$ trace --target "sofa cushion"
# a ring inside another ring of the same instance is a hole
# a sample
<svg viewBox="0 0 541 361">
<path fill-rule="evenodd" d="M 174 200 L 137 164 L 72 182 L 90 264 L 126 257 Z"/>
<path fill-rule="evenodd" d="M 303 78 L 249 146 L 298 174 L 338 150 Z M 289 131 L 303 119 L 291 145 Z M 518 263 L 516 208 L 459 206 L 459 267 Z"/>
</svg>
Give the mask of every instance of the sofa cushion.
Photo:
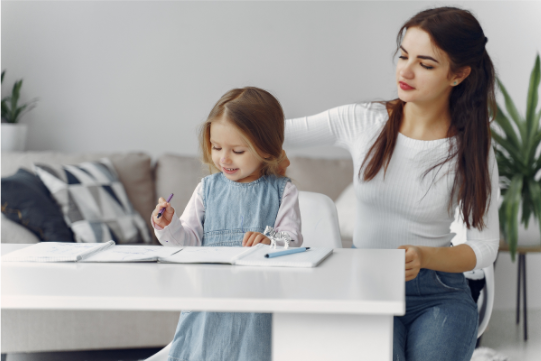
<svg viewBox="0 0 541 361">
<path fill-rule="evenodd" d="M 28 229 L 4 216 L 2 213 L 1 220 L 1 243 L 24 244 L 32 244 L 39 243 L 40 239 L 33 233 L 28 230 Z"/>
<path fill-rule="evenodd" d="M 73 235 L 71 231 L 65 222 L 62 213 L 47 188 L 37 176 L 25 169 L 21 168 L 14 175 L 7 177 L 1 179 L 1 193 L 2 213 L 9 219 L 22 225 L 32 232 L 42 241 L 65 242 L 74 242 Z"/>
<path fill-rule="evenodd" d="M 78 154 L 44 151 L 33 151 L 31 152 L 1 152 L 1 176 L 4 177 L 13 174 L 21 167 L 33 171 L 33 163 L 41 163 L 53 165 L 70 164 L 76 164 L 88 161 L 95 161 L 105 157 L 109 158 L 113 164 L 120 180 L 124 186 L 129 199 L 135 208 L 146 222 L 149 229 L 151 230 L 150 215 L 156 205 L 155 188 L 152 172 L 151 158 L 148 154 L 132 152 L 124 153 L 88 153 Z"/>
<path fill-rule="evenodd" d="M 159 157 L 155 166 L 155 177 L 157 197 L 155 200 L 154 207 L 156 206 L 158 197 L 166 198 L 169 194 L 174 193 L 174 197 L 170 203 L 176 211 L 178 216 L 182 214 L 197 185 L 202 178 L 210 174 L 208 167 L 204 166 L 198 158 L 171 154 L 166 154 Z M 146 217 L 150 220 L 151 213 Z"/>
<path fill-rule="evenodd" d="M 150 243 L 151 239 L 146 225 L 143 219 L 134 209 L 129 200 L 122 184 L 119 180 L 114 167 L 109 159 L 105 158 L 95 162 L 86 162 L 76 165 L 66 165 L 54 166 L 35 163 L 36 172 L 61 207 L 64 217 L 73 231 L 78 242 L 106 242 L 112 239 L 118 243 Z"/>
<path fill-rule="evenodd" d="M 291 163 L 287 170 L 286 174 L 301 191 L 308 191 L 322 193 L 328 196 L 334 201 L 353 180 L 353 163 L 351 159 L 320 159 L 300 157 L 293 157 L 289 159 Z"/>
</svg>

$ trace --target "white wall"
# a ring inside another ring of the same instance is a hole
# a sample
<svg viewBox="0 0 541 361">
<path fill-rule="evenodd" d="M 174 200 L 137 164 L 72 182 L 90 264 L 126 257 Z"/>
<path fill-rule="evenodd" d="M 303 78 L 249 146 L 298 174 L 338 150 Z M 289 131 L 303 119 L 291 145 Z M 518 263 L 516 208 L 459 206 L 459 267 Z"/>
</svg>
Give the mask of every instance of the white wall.
<svg viewBox="0 0 541 361">
<path fill-rule="evenodd" d="M 331 107 L 357 101 L 396 97 L 393 57 L 395 34 L 407 19 L 419 11 L 433 6 L 454 5 L 471 10 L 479 20 L 489 40 L 487 47 L 500 77 L 515 101 L 519 110 L 524 113 L 529 76 L 536 53 L 541 52 L 541 2 L 408 2 L 158 2 L 2 2 L 1 13 L 2 69 L 7 69 L 6 83 L 1 91 L 4 96 L 15 79 L 24 78 L 23 100 L 40 97 L 39 105 L 22 120 L 29 125 L 29 149 L 77 152 L 141 150 L 155 156 L 168 152 L 197 155 L 196 129 L 222 94 L 233 87 L 255 85 L 271 91 L 282 102 L 287 118 L 313 114 Z M 496 308 L 514 308 L 514 289 L 516 281 L 516 267 L 505 259 L 497 267 Z M 528 268 L 531 307 L 541 308 L 541 289 L 535 285 L 541 273 L 541 257 L 531 257 Z M 288 150 L 288 154 L 333 157 L 348 157 L 342 150 L 318 148 L 305 150 Z"/>
<path fill-rule="evenodd" d="M 362 100 L 388 99 L 396 96 L 393 59 L 395 33 L 406 20 L 420 10 L 435 6 L 456 5 L 469 9 L 478 17 L 489 39 L 487 46 L 499 73 L 520 110 L 524 111 L 528 79 L 535 55 L 541 48 L 540 3 L 515 2 L 160 2 L 2 2 L 2 69 L 8 69 L 2 94 L 9 90 L 15 79 L 24 78 L 23 99 L 40 98 L 39 105 L 22 120 L 29 125 L 29 150 L 94 151 L 117 151 L 140 150 L 157 156 L 165 152 L 197 155 L 196 128 L 224 92 L 234 87 L 253 85 L 268 89 L 282 102 L 287 117 L 308 115 L 339 105 Z M 313 149 L 288 153 L 332 157 L 348 157 L 347 153 L 339 150 Z"/>
</svg>

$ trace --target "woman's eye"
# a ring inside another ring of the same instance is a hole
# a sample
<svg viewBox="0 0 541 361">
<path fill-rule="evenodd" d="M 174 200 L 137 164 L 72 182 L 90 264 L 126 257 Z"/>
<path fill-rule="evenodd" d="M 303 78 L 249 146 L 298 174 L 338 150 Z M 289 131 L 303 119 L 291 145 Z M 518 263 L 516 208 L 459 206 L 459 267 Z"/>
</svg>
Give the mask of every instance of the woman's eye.
<svg viewBox="0 0 541 361">
<path fill-rule="evenodd" d="M 421 66 L 429 70 L 434 68 L 434 67 L 423 65 L 425 64 L 420 63 Z"/>
<path fill-rule="evenodd" d="M 399 56 L 400 59 L 407 59 L 407 57 L 403 56 Z"/>
<path fill-rule="evenodd" d="M 238 154 L 242 154 L 245 152 L 243 151 L 233 151 L 233 153 Z"/>
</svg>

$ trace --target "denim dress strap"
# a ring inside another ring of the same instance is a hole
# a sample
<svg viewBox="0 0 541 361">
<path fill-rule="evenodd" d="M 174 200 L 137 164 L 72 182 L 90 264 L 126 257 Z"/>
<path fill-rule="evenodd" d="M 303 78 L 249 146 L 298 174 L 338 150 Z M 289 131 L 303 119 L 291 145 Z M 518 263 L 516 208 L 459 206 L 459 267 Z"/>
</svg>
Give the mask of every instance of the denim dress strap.
<svg viewBox="0 0 541 361">
<path fill-rule="evenodd" d="M 271 361 L 272 313 L 195 312 L 182 311 L 169 355 L 168 361 L 250 361 L 254 360 Z M 228 180 L 221 172 L 204 178 L 202 184 L 205 213 L 203 224 L 204 232 L 202 245 L 218 247 L 229 246 L 241 247 L 244 234 L 248 231 L 263 232 L 267 225 L 274 226 L 288 178 L 282 177 L 265 176 L 251 183 L 239 183 Z"/>
</svg>

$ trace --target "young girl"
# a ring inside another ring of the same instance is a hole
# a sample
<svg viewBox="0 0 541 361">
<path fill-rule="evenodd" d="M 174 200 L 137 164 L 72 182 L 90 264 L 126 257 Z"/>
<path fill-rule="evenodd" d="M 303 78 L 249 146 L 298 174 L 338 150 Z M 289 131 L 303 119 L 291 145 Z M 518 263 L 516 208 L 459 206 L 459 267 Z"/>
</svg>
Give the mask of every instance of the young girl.
<svg viewBox="0 0 541 361">
<path fill-rule="evenodd" d="M 398 33 L 396 79 L 398 98 L 382 103 L 349 104 L 314 115 L 285 121 L 287 142 L 297 146 L 333 145 L 349 149 L 354 162 L 354 184 L 357 201 L 357 220 L 353 240 L 355 248 L 405 248 L 406 314 L 394 319 L 393 360 L 419 361 L 423 360 L 456 361 L 470 360 L 476 344 L 478 321 L 478 311 L 462 272 L 486 267 L 493 263 L 497 255 L 499 240 L 498 207 L 498 168 L 490 142 L 490 109 L 495 109 L 494 86 L 494 68 L 486 48 L 487 39 L 479 23 L 469 11 L 451 7 L 444 7 L 421 11 L 405 23 Z M 450 228 L 457 206 L 468 228 L 467 243 L 451 247 L 452 234 Z"/>
<path fill-rule="evenodd" d="M 280 104 L 269 92 L 253 87 L 230 90 L 217 102 L 200 131 L 200 142 L 204 163 L 217 173 L 203 178 L 195 190 L 180 219 L 171 205 L 161 198 L 152 215 L 152 220 L 158 240 L 165 246 L 254 246 L 259 243 L 270 244 L 270 239 L 262 234 L 267 226 L 271 226 L 281 237 L 289 237 L 291 246 L 297 247 L 302 244 L 301 225 L 297 189 L 288 178 L 279 175 L 279 164 L 283 160 L 282 145 L 284 138 L 284 115 Z M 242 360 L 271 360 L 271 314 L 254 313 L 188 312 L 182 311 L 169 355 L 169 361 Z M 165 206 L 163 216 L 157 219 L 157 214 Z"/>
</svg>

